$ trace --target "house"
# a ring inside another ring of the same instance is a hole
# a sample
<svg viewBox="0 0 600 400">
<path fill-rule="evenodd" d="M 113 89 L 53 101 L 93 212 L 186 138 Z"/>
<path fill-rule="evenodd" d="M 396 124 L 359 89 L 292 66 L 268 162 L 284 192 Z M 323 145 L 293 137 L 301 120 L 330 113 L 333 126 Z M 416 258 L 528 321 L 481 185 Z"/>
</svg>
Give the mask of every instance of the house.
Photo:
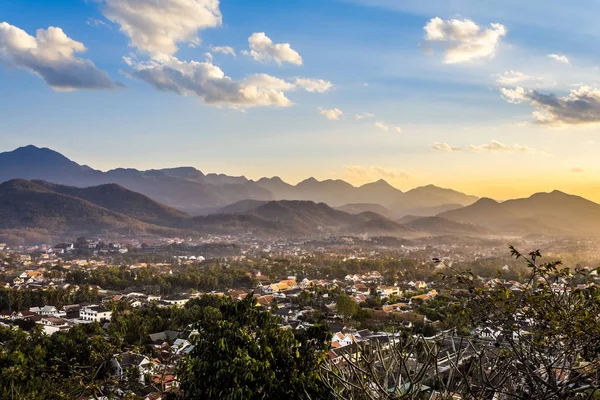
<svg viewBox="0 0 600 400">
<path fill-rule="evenodd" d="M 351 334 L 345 334 L 341 332 L 338 332 L 332 336 L 332 347 L 336 347 L 334 348 L 348 346 L 357 341 L 355 337 Z M 336 345 L 338 346 L 334 346 L 334 343 L 338 344 Z"/>
<path fill-rule="evenodd" d="M 80 319 L 87 321 L 99 322 L 104 321 L 109 321 L 112 315 L 112 311 L 102 306 L 87 306 L 80 310 Z"/>
<path fill-rule="evenodd" d="M 369 294 L 370 292 L 370 290 L 365 284 L 359 283 L 352 285 L 352 292 L 354 293 L 358 293 Z"/>
<path fill-rule="evenodd" d="M 35 323 L 42 325 L 44 333 L 47 335 L 51 335 L 57 332 L 64 330 L 68 330 L 70 327 L 68 321 L 61 318 L 51 317 L 44 317 Z"/>
<path fill-rule="evenodd" d="M 385 286 L 381 285 L 377 287 L 377 292 L 381 298 L 389 297 L 393 295 L 395 296 L 399 296 L 403 293 L 402 292 L 399 287 L 393 286 Z"/>
<path fill-rule="evenodd" d="M 45 306 L 41 308 L 37 307 L 33 307 L 29 309 L 29 311 L 39 315 L 46 316 L 54 316 L 60 318 L 65 317 L 67 313 L 63 311 L 59 311 L 56 307 L 52 306 Z"/>
<path fill-rule="evenodd" d="M 152 375 L 153 386 L 157 387 L 161 387 L 165 391 L 170 391 L 172 388 L 177 387 L 177 382 L 174 375 L 168 374 L 159 374 Z M 154 400 L 159 400 L 157 399 L 151 399 Z"/>
<path fill-rule="evenodd" d="M 144 355 L 128 352 L 116 355 L 112 358 L 111 363 L 116 376 L 120 379 L 125 379 L 127 370 L 137 370 L 136 373 L 139 374 L 138 380 L 141 384 L 145 384 L 145 375 L 153 373 L 154 365 L 150 359 Z"/>
<path fill-rule="evenodd" d="M 166 298 L 165 298 L 161 300 L 173 306 L 182 306 L 186 304 L 190 299 L 189 297 L 183 296 L 174 296 L 176 297 Z"/>
<path fill-rule="evenodd" d="M 402 311 L 404 309 L 409 309 L 411 304 L 399 302 L 394 304 L 388 305 L 384 305 L 382 306 L 382 310 L 387 313 L 392 312 L 398 311 Z"/>
<path fill-rule="evenodd" d="M 427 283 L 423 281 L 416 281 L 415 284 L 415 289 L 419 290 L 427 288 Z"/>
</svg>

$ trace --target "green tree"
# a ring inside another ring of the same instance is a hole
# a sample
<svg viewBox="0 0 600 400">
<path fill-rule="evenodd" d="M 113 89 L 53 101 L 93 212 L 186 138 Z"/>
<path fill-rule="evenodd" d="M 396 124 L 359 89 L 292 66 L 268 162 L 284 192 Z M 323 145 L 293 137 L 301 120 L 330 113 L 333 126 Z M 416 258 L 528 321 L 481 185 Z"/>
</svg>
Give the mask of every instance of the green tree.
<svg viewBox="0 0 600 400">
<path fill-rule="evenodd" d="M 260 311 L 254 298 L 250 293 L 243 301 L 235 302 L 225 300 L 218 308 L 209 306 L 204 308 L 199 320 L 195 326 L 198 332 L 193 341 L 195 347 L 189 357 L 180 363 L 178 370 L 182 399 L 282 399 L 329 398 L 329 392 L 327 388 L 319 383 L 318 368 L 325 358 L 329 337 L 323 329 L 313 328 L 297 339 L 290 330 L 282 330 L 278 325 L 278 320 L 268 312 Z"/>
<path fill-rule="evenodd" d="M 336 299 L 337 312 L 343 319 L 345 324 L 346 319 L 354 316 L 358 310 L 358 306 L 356 302 L 351 298 L 344 293 L 338 295 Z"/>
</svg>

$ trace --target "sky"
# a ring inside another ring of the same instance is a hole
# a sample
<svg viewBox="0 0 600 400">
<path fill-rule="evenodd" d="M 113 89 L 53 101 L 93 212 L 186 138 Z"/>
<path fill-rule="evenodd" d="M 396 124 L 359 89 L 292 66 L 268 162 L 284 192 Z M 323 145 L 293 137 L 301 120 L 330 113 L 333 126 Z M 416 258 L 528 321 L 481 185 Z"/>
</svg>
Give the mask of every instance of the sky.
<svg viewBox="0 0 600 400">
<path fill-rule="evenodd" d="M 279 176 L 292 184 L 311 176 L 320 179 L 344 179 L 356 185 L 382 179 L 403 190 L 430 184 L 503 200 L 558 189 L 600 202 L 600 128 L 600 26 L 596 21 L 600 6 L 596 1 L 518 0 L 306 0 L 300 1 L 252 0 L 14 0 L 0 5 L 0 152 L 30 144 L 51 148 L 78 162 L 104 171 L 118 166 L 145 169 L 179 166 L 252 178 Z"/>
</svg>

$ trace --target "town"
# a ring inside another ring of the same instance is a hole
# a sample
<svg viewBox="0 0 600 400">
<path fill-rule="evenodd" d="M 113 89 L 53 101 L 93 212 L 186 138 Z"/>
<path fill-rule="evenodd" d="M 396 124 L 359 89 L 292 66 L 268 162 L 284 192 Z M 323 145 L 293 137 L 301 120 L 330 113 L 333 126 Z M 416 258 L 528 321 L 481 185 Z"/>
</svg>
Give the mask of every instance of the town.
<svg viewBox="0 0 600 400">
<path fill-rule="evenodd" d="M 280 329 L 295 332 L 304 332 L 317 325 L 325 326 L 331 335 L 325 352 L 330 366 L 347 366 L 368 345 L 385 343 L 393 345 L 399 334 L 437 343 L 438 365 L 449 362 L 448 353 L 456 353 L 456 339 L 465 338 L 471 343 L 494 342 L 505 333 L 499 325 L 461 325 L 458 305 L 472 298 L 473 289 L 446 278 L 457 271 L 473 271 L 472 287 L 488 291 L 501 288 L 515 294 L 531 291 L 532 282 L 526 280 L 527 266 L 511 257 L 506 247 L 485 248 L 474 245 L 398 245 L 383 238 L 338 237 L 316 240 L 259 240 L 251 238 L 211 237 L 194 240 L 159 240 L 149 244 L 133 239 L 121 242 L 106 242 L 101 238 L 90 240 L 82 237 L 70 243 L 24 247 L 0 244 L 0 266 L 2 286 L 0 290 L 0 325 L 6 329 L 28 332 L 35 330 L 52 337 L 73 330 L 100 337 L 113 345 L 107 375 L 116 378 L 115 393 L 134 395 L 138 398 L 157 400 L 179 390 L 178 363 L 193 351 L 198 330 L 195 326 L 194 313 L 211 298 L 237 302 L 252 299 L 257 308 L 274 316 Z M 589 272 L 585 279 L 573 280 L 567 275 L 553 281 L 550 288 L 554 293 L 592 288 L 600 283 L 596 269 L 580 266 Z M 580 242 L 562 240 L 551 243 L 558 249 L 574 248 L 592 250 Z M 436 398 L 441 392 L 424 385 L 415 398 Z M 131 371 L 135 371 L 135 389 L 131 389 Z"/>
</svg>

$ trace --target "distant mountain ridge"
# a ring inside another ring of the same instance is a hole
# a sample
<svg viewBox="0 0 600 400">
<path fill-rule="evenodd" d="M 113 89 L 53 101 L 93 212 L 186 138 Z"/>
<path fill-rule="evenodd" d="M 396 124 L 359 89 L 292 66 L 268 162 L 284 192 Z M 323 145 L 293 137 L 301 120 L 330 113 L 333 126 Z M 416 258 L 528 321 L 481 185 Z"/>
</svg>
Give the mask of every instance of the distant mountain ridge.
<svg viewBox="0 0 600 400">
<path fill-rule="evenodd" d="M 148 197 L 115 184 L 107 184 L 84 188 L 56 184 L 38 180 L 13 179 L 0 184 L 0 240 L 8 230 L 29 230 L 51 235 L 67 235 L 113 233 L 125 235 L 183 236 L 209 234 L 220 235 L 224 234 L 281 237 L 315 237 L 337 235 L 391 236 L 405 238 L 452 236 L 472 237 L 543 235 L 600 237 L 600 205 L 582 198 L 557 191 L 549 193 L 538 193 L 528 198 L 512 200 L 500 203 L 490 199 L 482 199 L 469 206 L 441 213 L 436 216 L 407 216 L 398 221 L 394 221 L 378 213 L 369 210 L 356 213 L 350 213 L 335 209 L 326 204 L 305 200 L 256 201 L 245 200 L 223 208 L 220 213 L 195 217 L 155 201 Z"/>
<path fill-rule="evenodd" d="M 147 197 L 114 184 L 107 184 L 94 187 L 82 188 L 54 184 L 43 181 L 29 181 L 22 179 L 15 179 L 0 184 L 0 238 L 3 230 L 19 230 L 26 229 L 42 231 L 48 234 L 76 234 L 89 233 L 98 234 L 105 232 L 172 236 L 204 234 L 240 234 L 249 232 L 259 236 L 312 236 L 337 234 L 361 235 L 418 236 L 418 232 L 375 213 L 363 213 L 355 215 L 336 210 L 323 203 L 316 203 L 309 201 L 269 201 L 226 213 L 195 217 L 156 202 Z"/>
<path fill-rule="evenodd" d="M 408 213 L 420 215 L 433 215 L 431 209 L 449 204 L 469 205 L 476 201 L 477 197 L 431 185 L 414 189 L 405 193 L 395 188 L 383 180 L 356 187 L 342 180 L 329 180 L 319 181 L 314 178 L 309 178 L 295 185 L 291 185 L 276 177 L 252 181 L 243 176 L 234 177 L 221 174 L 206 174 L 192 167 L 180 167 L 141 171 L 130 168 L 118 168 L 105 172 L 81 165 L 50 149 L 30 145 L 8 152 L 0 153 L 0 182 L 18 178 L 33 180 L 41 180 L 63 185 L 85 187 L 113 183 L 147 196 L 158 202 L 194 215 L 203 215 L 213 213 L 226 206 L 245 200 L 269 201 L 276 200 L 304 200 L 327 204 L 332 207 L 341 207 L 347 204 L 363 203 L 378 204 L 390 210 L 391 216 L 400 217 Z"/>
<path fill-rule="evenodd" d="M 53 233 L 64 232 L 100 232 L 108 230 L 115 232 L 128 232 L 161 234 L 170 235 L 169 229 L 141 221 L 126 214 L 95 204 L 88 190 L 84 194 L 89 200 L 69 194 L 70 189 L 43 182 L 35 182 L 22 179 L 15 179 L 0 184 L 0 229 L 37 229 Z M 164 208 L 146 197 L 133 193 L 134 197 L 139 196 L 136 201 L 138 210 L 148 217 L 154 212 L 156 217 L 165 217 L 164 213 L 171 213 L 170 209 Z M 106 186 L 98 190 L 114 189 Z M 147 206 L 153 210 L 141 211 Z M 130 193 L 126 193 L 121 197 L 126 198 Z M 73 195 L 79 189 L 73 188 Z M 100 198 L 105 198 L 104 193 Z M 174 216 L 179 217 L 175 212 Z"/>
<path fill-rule="evenodd" d="M 457 222 L 477 225 L 498 233 L 509 233 L 519 235 L 533 234 L 583 236 L 600 236 L 600 205 L 582 197 L 568 194 L 556 190 L 549 193 L 537 193 L 527 198 L 508 200 L 501 203 L 488 198 L 482 198 L 470 206 L 437 214 L 440 217 Z"/>
</svg>

